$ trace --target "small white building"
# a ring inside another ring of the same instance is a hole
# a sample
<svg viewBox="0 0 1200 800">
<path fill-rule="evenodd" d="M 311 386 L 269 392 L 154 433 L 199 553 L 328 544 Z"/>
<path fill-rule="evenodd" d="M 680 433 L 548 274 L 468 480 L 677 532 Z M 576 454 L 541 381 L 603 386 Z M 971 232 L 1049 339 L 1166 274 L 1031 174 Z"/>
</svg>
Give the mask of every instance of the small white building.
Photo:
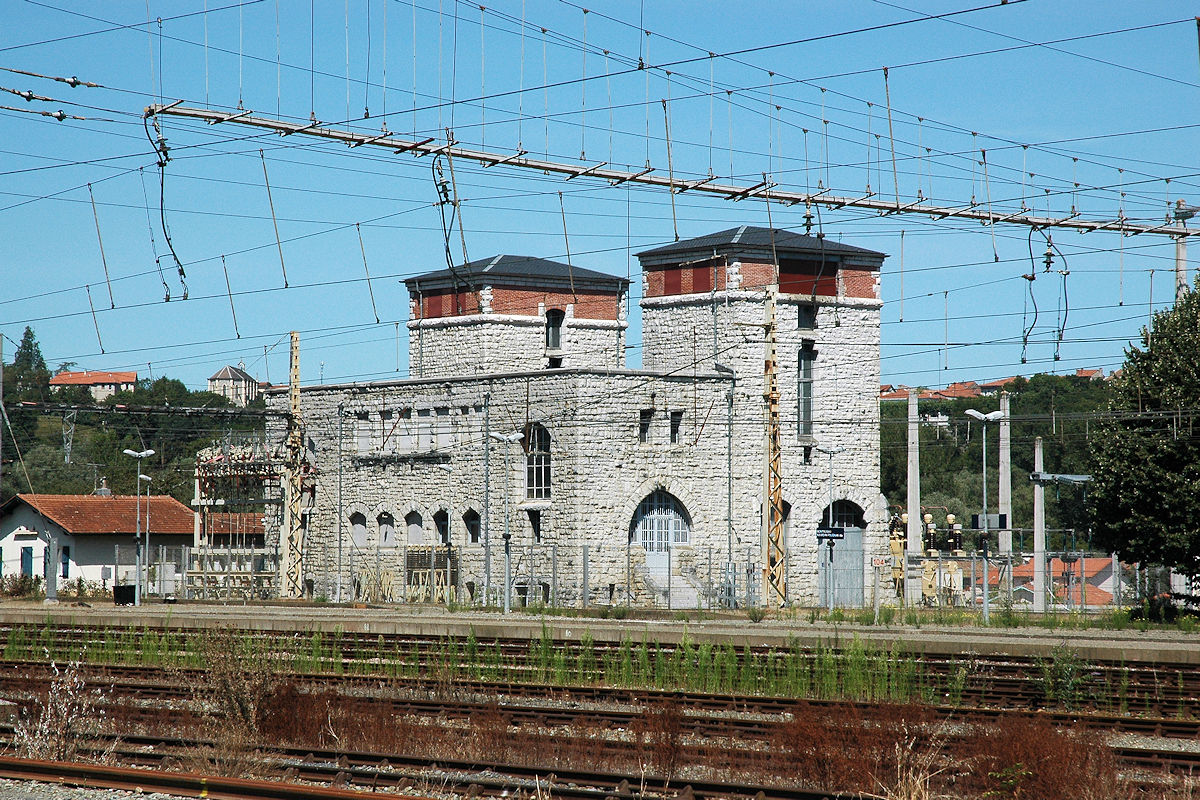
<svg viewBox="0 0 1200 800">
<path fill-rule="evenodd" d="M 245 364 L 240 362 L 237 367 L 227 365 L 208 379 L 208 391 L 225 397 L 234 405 L 244 407 L 257 398 L 259 391 L 259 382 L 245 371 Z"/>
<path fill-rule="evenodd" d="M 132 560 L 128 556 L 135 546 L 137 530 L 148 531 L 152 555 L 159 549 L 193 544 L 196 515 L 188 508 L 171 496 L 140 497 L 117 495 L 68 495 L 18 494 L 0 507 L 0 575 L 22 574 L 44 578 L 52 560 L 59 583 L 76 580 L 107 584 L 132 582 Z M 58 557 L 50 557 L 52 543 L 58 547 Z M 125 552 L 118 557 L 118 548 Z"/>
</svg>

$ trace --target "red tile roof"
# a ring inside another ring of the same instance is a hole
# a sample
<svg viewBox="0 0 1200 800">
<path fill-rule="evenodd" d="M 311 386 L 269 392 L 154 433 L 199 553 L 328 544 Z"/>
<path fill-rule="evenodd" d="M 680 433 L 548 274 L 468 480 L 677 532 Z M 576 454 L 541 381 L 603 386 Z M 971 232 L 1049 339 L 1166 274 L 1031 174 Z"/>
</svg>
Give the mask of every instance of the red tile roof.
<svg viewBox="0 0 1200 800">
<path fill-rule="evenodd" d="M 1058 600 L 1065 602 L 1069 600 L 1073 604 L 1078 605 L 1086 601 L 1087 605 L 1108 605 L 1112 603 L 1115 595 L 1105 590 L 1089 584 L 1084 592 L 1077 583 L 1070 587 L 1069 596 L 1067 586 L 1056 586 L 1055 595 Z"/>
<path fill-rule="evenodd" d="M 131 384 L 137 382 L 137 373 L 124 371 L 117 372 L 99 371 L 83 371 L 81 372 L 64 372 L 52 377 L 49 382 L 51 386 L 60 386 L 81 385 L 85 386 L 115 384 Z"/>
<path fill-rule="evenodd" d="M 951 383 L 945 389 L 935 390 L 927 390 L 919 394 L 919 399 L 926 400 L 954 399 L 979 397 L 981 393 L 979 385 L 973 381 Z"/>
<path fill-rule="evenodd" d="M 1014 376 L 1012 377 L 1003 378 L 979 384 L 981 389 L 994 390 L 1002 389 L 1009 384 L 1016 380 L 1018 376 Z"/>
<path fill-rule="evenodd" d="M 1105 376 L 1102 368 L 1095 369 L 1077 368 L 1076 373 L 1076 377 L 1083 377 L 1095 379 L 1101 379 Z"/>
<path fill-rule="evenodd" d="M 1105 570 L 1111 568 L 1112 564 L 1111 558 L 1105 557 L 1086 557 L 1083 559 L 1085 575 L 1090 580 Z M 1048 565 L 1048 577 L 1059 578 L 1069 572 L 1078 577 L 1080 568 L 1078 561 L 1068 564 L 1057 558 L 1052 558 Z M 1024 578 L 1032 580 L 1034 572 L 1034 564 L 1032 560 L 1013 567 L 1013 579 Z"/>
<path fill-rule="evenodd" d="M 70 534 L 122 534 L 133 535 L 137 529 L 137 498 L 133 496 L 19 494 L 13 499 L 22 501 L 35 509 Z M 171 496 L 141 497 L 141 527 L 145 530 L 149 519 L 149 532 L 159 534 L 182 534 L 191 535 L 194 531 L 194 512 Z"/>
<path fill-rule="evenodd" d="M 208 534 L 261 535 L 265 533 L 263 522 L 263 516 L 261 512 L 213 512 L 202 516 L 203 525 Z"/>
</svg>

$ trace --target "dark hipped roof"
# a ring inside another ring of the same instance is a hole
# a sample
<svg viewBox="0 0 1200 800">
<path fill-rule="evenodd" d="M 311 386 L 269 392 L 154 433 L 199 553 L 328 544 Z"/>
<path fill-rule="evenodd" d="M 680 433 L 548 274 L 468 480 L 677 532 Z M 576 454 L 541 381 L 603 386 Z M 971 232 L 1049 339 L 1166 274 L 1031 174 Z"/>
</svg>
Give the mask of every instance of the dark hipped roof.
<svg viewBox="0 0 1200 800">
<path fill-rule="evenodd" d="M 232 380 L 256 382 L 256 380 L 244 370 L 238 367 L 227 365 L 209 378 L 209 380 Z"/>
<path fill-rule="evenodd" d="M 431 272 L 407 279 L 405 283 L 410 292 L 450 288 L 456 284 L 462 289 L 496 284 L 547 287 L 574 287 L 618 291 L 628 286 L 629 279 L 544 259 L 526 256 L 499 255 L 455 267 L 453 273 L 448 269 Z"/>
<path fill-rule="evenodd" d="M 683 240 L 636 254 L 644 266 L 653 266 L 718 255 L 771 255 L 772 246 L 776 252 L 790 256 L 798 254 L 832 257 L 839 260 L 879 266 L 886 255 L 880 252 L 786 230 L 751 226 L 742 226 L 694 238 Z"/>
<path fill-rule="evenodd" d="M 152 534 L 192 534 L 194 514 L 189 508 L 170 496 L 154 496 L 137 498 L 133 496 L 18 494 L 4 504 L 5 511 L 18 502 L 29 505 L 70 534 L 134 534 L 140 524 L 144 531 L 149 518 L 149 529 Z"/>
</svg>

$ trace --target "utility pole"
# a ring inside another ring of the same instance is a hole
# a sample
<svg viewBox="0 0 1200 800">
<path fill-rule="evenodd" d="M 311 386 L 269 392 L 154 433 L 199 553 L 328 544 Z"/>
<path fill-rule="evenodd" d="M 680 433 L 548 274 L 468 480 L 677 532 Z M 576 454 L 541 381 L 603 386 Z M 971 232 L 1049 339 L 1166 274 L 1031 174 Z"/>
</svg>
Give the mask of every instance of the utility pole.
<svg viewBox="0 0 1200 800">
<path fill-rule="evenodd" d="M 6 412 L 4 408 L 4 394 L 3 390 L 4 372 L 3 339 L 3 335 L 0 333 L 0 497 L 2 497 L 3 473 L 3 442 L 6 418 Z"/>
<path fill-rule="evenodd" d="M 905 603 L 914 607 L 921 601 L 921 592 L 920 581 L 912 573 L 913 557 L 922 553 L 923 527 L 920 500 L 919 418 L 918 413 L 918 391 L 910 388 L 908 399 L 907 511 L 908 515 L 906 550 L 904 569 Z"/>
<path fill-rule="evenodd" d="M 283 492 L 284 496 L 283 517 L 280 536 L 284 538 L 283 563 L 280 568 L 283 579 L 281 595 L 285 597 L 300 597 L 303 593 L 303 561 L 305 545 L 302 518 L 302 489 L 303 437 L 300 413 L 300 375 L 299 332 L 293 331 L 290 335 L 289 379 L 289 412 L 286 445 L 287 455 L 284 468 Z"/>
<path fill-rule="evenodd" d="M 764 459 L 764 492 L 765 506 L 763 518 L 764 531 L 763 600 L 766 607 L 782 607 L 787 597 L 787 565 L 783 527 L 780 431 L 780 403 L 776 355 L 777 333 L 776 299 L 778 290 L 778 273 L 774 282 L 766 288 L 765 313 L 764 396 L 766 416 Z"/>
<path fill-rule="evenodd" d="M 1034 565 L 1033 610 L 1037 612 L 1044 612 L 1046 595 L 1046 537 L 1044 499 L 1045 490 L 1042 482 L 1035 482 L 1033 487 L 1034 541 Z M 1043 438 L 1038 436 L 1035 440 L 1034 470 L 1039 473 L 1043 471 Z"/>
<path fill-rule="evenodd" d="M 490 589 L 491 567 L 490 518 L 491 513 L 490 506 L 490 407 L 491 393 L 490 389 L 484 393 L 484 423 L 485 429 L 483 442 L 484 448 L 484 510 L 482 523 L 483 527 L 484 561 L 484 607 L 490 603 L 491 594 Z"/>
<path fill-rule="evenodd" d="M 1011 441 L 1010 394 L 1004 390 L 1000 394 L 1000 409 L 1002 416 L 999 422 L 999 479 L 998 510 L 1003 520 L 999 532 L 999 553 L 1004 556 L 1012 553 L 1012 519 L 1011 476 L 1012 471 L 1011 460 Z"/>
<path fill-rule="evenodd" d="M 1181 300 L 1188 290 L 1187 269 L 1187 237 L 1178 235 L 1175 239 L 1175 298 L 1177 302 Z"/>
<path fill-rule="evenodd" d="M 344 510 L 343 499 L 343 435 L 344 403 L 339 403 L 337 408 L 338 416 L 337 432 L 338 444 L 337 448 L 338 458 L 338 475 L 337 498 L 338 509 L 337 536 L 337 579 L 336 602 L 342 602 L 343 543 L 344 536 L 343 525 Z"/>
</svg>

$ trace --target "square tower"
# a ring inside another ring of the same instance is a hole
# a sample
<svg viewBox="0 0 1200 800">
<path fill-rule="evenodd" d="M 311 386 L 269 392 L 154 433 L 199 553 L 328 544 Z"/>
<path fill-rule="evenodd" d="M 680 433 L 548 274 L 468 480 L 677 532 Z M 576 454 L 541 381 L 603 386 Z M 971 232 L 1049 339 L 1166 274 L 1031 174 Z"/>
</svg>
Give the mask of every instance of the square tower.
<svg viewBox="0 0 1200 800">
<path fill-rule="evenodd" d="M 409 347 L 411 375 L 416 378 L 513 372 L 566 367 L 624 368 L 628 279 L 543 259 L 524 256 L 500 255 L 444 270 L 428 273 L 404 281 L 410 296 Z"/>
</svg>

